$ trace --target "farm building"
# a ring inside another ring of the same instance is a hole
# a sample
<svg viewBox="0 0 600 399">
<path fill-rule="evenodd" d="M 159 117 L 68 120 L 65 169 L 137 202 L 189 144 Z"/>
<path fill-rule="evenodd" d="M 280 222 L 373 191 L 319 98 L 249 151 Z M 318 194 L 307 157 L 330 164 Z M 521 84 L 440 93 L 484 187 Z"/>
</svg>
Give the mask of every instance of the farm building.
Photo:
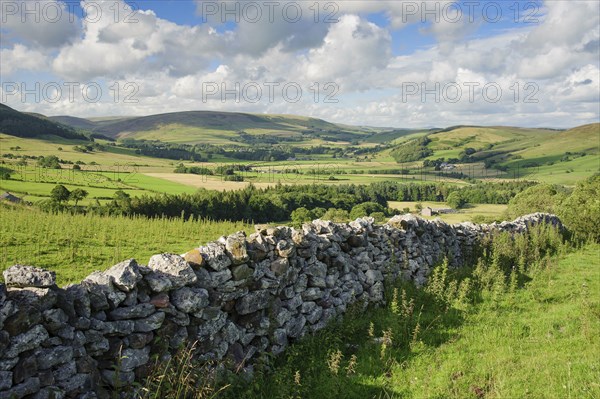
<svg viewBox="0 0 600 399">
<path fill-rule="evenodd" d="M 9 192 L 6 192 L 0 195 L 0 200 L 2 200 L 14 203 L 22 203 L 22 199 L 14 195 Z"/>
</svg>

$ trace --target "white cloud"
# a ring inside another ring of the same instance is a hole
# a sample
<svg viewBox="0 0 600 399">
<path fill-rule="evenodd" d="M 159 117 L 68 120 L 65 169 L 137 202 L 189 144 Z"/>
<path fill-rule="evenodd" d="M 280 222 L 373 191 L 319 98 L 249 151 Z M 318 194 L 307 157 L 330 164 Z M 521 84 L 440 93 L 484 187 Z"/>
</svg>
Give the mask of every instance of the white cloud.
<svg viewBox="0 0 600 399">
<path fill-rule="evenodd" d="M 38 50 L 32 49 L 20 44 L 16 44 L 12 49 L 0 49 L 0 68 L 5 77 L 19 70 L 33 70 L 42 71 L 48 68 L 48 58 Z"/>
<path fill-rule="evenodd" d="M 58 47 L 71 42 L 79 35 L 80 20 L 72 13 L 73 9 L 63 2 L 54 0 L 37 0 L 29 2 L 25 1 L 13 2 L 3 1 L 0 8 L 0 16 L 2 35 L 1 45 L 5 46 L 14 41 L 21 42 L 41 48 Z"/>
</svg>

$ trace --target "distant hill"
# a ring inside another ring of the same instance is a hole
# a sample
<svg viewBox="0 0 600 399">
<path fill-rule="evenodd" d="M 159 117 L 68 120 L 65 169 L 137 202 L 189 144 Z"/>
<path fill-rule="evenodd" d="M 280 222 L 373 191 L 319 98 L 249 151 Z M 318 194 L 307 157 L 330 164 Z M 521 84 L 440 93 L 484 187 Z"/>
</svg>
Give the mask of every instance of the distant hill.
<svg viewBox="0 0 600 399">
<path fill-rule="evenodd" d="M 565 130 L 544 128 L 544 129 L 497 126 L 453 126 L 422 136 L 410 135 L 406 136 L 406 140 L 393 146 L 390 153 L 399 163 L 423 160 L 443 160 L 453 163 L 485 162 L 487 166 L 496 165 L 509 168 L 517 167 L 524 168 L 551 166 L 560 162 L 566 162 L 585 158 L 586 162 L 590 162 L 594 156 L 598 165 L 597 157 L 600 152 L 600 122 Z"/>
<path fill-rule="evenodd" d="M 0 133 L 4 133 L 10 135 L 25 138 L 38 138 L 51 135 L 61 137 L 67 139 L 89 140 L 86 136 L 76 131 L 73 127 L 65 125 L 56 121 L 53 121 L 41 115 L 24 113 L 18 111 L 3 104 L 0 104 Z"/>
<path fill-rule="evenodd" d="M 268 143 L 274 139 L 283 142 L 306 142 L 312 140 L 339 142 L 348 142 L 362 139 L 373 134 L 373 128 L 365 128 L 334 124 L 321 119 L 290 115 L 269 115 L 207 111 L 188 111 L 137 117 L 87 119 L 62 116 L 50 117 L 51 120 L 114 138 L 156 139 L 164 141 L 183 143 L 208 143 L 219 144 L 236 143 L 251 144 L 255 141 Z"/>
</svg>

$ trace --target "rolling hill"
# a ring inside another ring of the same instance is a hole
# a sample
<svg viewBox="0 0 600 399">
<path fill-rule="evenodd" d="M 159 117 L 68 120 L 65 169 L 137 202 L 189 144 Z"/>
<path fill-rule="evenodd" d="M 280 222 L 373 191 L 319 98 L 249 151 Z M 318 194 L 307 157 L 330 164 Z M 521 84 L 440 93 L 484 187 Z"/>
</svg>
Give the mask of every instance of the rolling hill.
<svg viewBox="0 0 600 399">
<path fill-rule="evenodd" d="M 208 111 L 188 111 L 137 117 L 90 119 L 76 118 L 68 116 L 54 116 L 49 119 L 77 128 L 84 129 L 113 138 L 127 138 L 157 140 L 179 143 L 194 144 L 200 143 L 223 144 L 248 144 L 248 138 L 260 141 L 266 138 L 275 139 L 285 142 L 311 142 L 315 141 L 328 142 L 347 142 L 361 139 L 374 133 L 371 129 L 334 124 L 321 119 L 289 115 L 266 115 Z"/>
<path fill-rule="evenodd" d="M 0 133 L 4 133 L 13 136 L 25 138 L 42 138 L 45 136 L 58 136 L 66 139 L 81 140 L 89 140 L 86 136 L 81 133 L 77 132 L 75 128 L 68 126 L 57 121 L 50 120 L 42 115 L 36 114 L 31 114 L 20 112 L 3 104 L 0 104 Z"/>
</svg>

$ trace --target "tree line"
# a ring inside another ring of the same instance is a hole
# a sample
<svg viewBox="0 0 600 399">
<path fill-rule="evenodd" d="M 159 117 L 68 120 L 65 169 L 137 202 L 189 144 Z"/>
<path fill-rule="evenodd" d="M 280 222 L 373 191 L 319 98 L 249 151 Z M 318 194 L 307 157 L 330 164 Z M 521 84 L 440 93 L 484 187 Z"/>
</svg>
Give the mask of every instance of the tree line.
<svg viewBox="0 0 600 399">
<path fill-rule="evenodd" d="M 278 185 L 262 189 L 251 185 L 241 190 L 229 191 L 215 191 L 202 189 L 192 194 L 177 194 L 143 195 L 139 197 L 131 197 L 121 191 L 117 191 L 114 199 L 106 205 L 99 204 L 89 207 L 90 211 L 108 214 L 143 215 L 149 217 L 178 217 L 236 221 L 252 221 L 258 223 L 292 220 L 292 212 L 300 208 L 308 210 L 323 209 L 357 214 L 359 208 L 352 212 L 357 205 L 370 203 L 364 206 L 367 215 L 376 212 L 389 216 L 388 201 L 444 201 L 453 191 L 463 202 L 505 204 L 518 193 L 532 186 L 532 182 L 481 183 L 468 187 L 458 187 L 443 183 L 431 183 L 425 184 L 390 182 L 380 182 L 369 185 Z"/>
</svg>

